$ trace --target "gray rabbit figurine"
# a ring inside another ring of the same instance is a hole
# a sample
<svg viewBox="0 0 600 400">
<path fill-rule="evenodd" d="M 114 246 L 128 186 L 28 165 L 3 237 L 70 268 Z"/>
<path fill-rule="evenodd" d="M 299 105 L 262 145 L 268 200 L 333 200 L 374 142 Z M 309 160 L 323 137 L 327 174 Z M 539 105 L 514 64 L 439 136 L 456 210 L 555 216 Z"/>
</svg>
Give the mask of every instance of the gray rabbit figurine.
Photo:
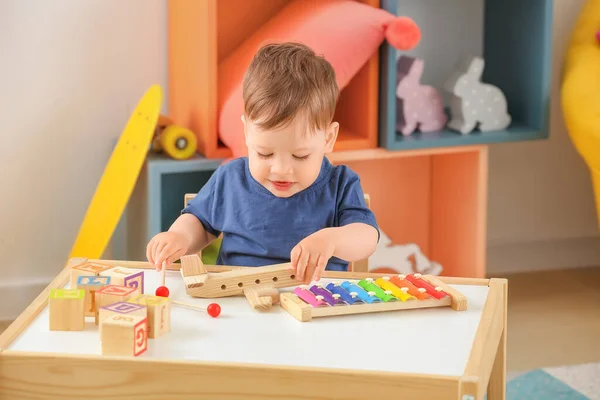
<svg viewBox="0 0 600 400">
<path fill-rule="evenodd" d="M 480 57 L 469 57 L 446 82 L 445 89 L 452 94 L 450 102 L 451 118 L 447 125 L 450 129 L 466 134 L 474 130 L 479 123 L 479 130 L 485 132 L 505 129 L 511 123 L 511 117 L 507 112 L 507 101 L 502 91 L 496 86 L 480 82 L 484 67 L 484 60 Z"/>
</svg>

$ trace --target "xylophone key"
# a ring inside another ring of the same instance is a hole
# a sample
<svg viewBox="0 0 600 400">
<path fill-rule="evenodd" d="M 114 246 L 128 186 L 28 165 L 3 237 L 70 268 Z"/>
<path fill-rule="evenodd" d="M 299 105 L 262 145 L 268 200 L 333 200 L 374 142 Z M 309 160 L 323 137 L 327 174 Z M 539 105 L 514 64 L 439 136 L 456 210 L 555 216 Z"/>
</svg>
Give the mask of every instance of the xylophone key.
<svg viewBox="0 0 600 400">
<path fill-rule="evenodd" d="M 408 288 L 404 288 L 402 289 L 397 286 L 390 281 L 389 276 L 384 278 L 378 278 L 374 283 L 382 288 L 389 291 L 397 298 L 402 301 L 412 300 L 416 300 L 416 297 L 408 293 Z"/>
<path fill-rule="evenodd" d="M 296 287 L 293 291 L 294 295 L 295 294 L 306 303 L 314 307 L 320 307 L 327 306 L 327 303 L 320 299 L 317 299 L 315 295 L 310 291 L 300 287 Z"/>
<path fill-rule="evenodd" d="M 402 288 L 406 287 L 409 294 L 420 300 L 426 300 L 432 297 L 427 293 L 425 289 L 417 287 L 409 281 L 405 279 L 405 275 L 400 275 L 398 276 L 390 276 L 390 282 L 391 282 L 402 290 Z"/>
<path fill-rule="evenodd" d="M 345 281 L 341 283 L 342 288 L 351 293 L 355 293 L 362 301 L 369 304 L 380 301 L 380 299 L 374 296 L 371 296 L 369 293 L 359 286 L 355 284 L 348 281 Z"/>
<path fill-rule="evenodd" d="M 349 305 L 356 303 L 360 303 L 364 302 L 356 295 L 353 295 L 347 291 L 337 283 L 330 283 L 325 287 L 332 293 L 340 296 L 343 301 Z"/>
<path fill-rule="evenodd" d="M 433 285 L 429 282 L 422 278 L 421 274 L 411 274 L 406 276 L 406 280 L 410 281 L 412 283 L 417 287 L 424 288 L 427 292 L 429 294 L 437 299 L 441 299 L 449 295 L 440 289 L 442 288 L 437 287 Z"/>
<path fill-rule="evenodd" d="M 373 292 L 376 297 L 385 302 L 398 300 L 392 295 L 392 293 L 383 289 L 379 286 L 374 283 L 372 278 L 368 278 L 359 280 L 358 285 L 368 292 Z"/>
<path fill-rule="evenodd" d="M 317 296 L 322 296 L 323 300 L 332 306 L 340 305 L 344 304 L 343 300 L 342 300 L 338 298 L 340 296 L 336 296 L 334 297 L 329 291 L 325 289 L 320 285 L 312 285 L 309 290 Z"/>
</svg>

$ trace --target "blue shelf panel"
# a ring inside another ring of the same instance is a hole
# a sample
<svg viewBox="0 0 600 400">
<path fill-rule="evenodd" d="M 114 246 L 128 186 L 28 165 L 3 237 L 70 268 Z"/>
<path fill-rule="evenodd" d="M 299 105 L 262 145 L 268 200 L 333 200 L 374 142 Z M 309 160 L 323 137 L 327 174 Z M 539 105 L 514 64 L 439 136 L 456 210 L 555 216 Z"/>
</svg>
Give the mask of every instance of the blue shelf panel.
<svg viewBox="0 0 600 400">
<path fill-rule="evenodd" d="M 147 214 L 148 224 L 148 230 L 147 234 L 149 238 L 162 231 L 166 231 L 179 215 L 184 203 L 184 194 L 189 193 L 197 193 L 206 183 L 223 160 L 219 159 L 210 159 L 197 155 L 187 160 L 174 160 L 162 155 L 149 155 L 147 162 L 147 176 L 148 186 L 147 190 L 148 202 Z"/>
<path fill-rule="evenodd" d="M 504 131 L 482 132 L 476 130 L 466 135 L 447 129 L 439 132 L 424 133 L 416 132 L 409 136 L 404 136 L 396 130 L 396 99 L 395 90 L 397 82 L 396 61 L 399 55 L 397 50 L 385 43 L 380 47 L 380 81 L 379 146 L 391 150 L 397 150 L 511 142 L 546 139 L 549 133 L 549 101 L 550 97 L 553 0 L 483 0 L 483 10 L 482 55 L 485 61 L 485 68 L 481 81 L 498 86 L 505 94 L 513 123 Z M 440 48 L 446 46 L 443 35 L 431 29 L 422 31 L 422 41 L 428 41 L 427 46 L 431 55 L 431 41 L 438 41 Z M 403 12 L 398 13 L 398 5 L 412 0 L 382 0 L 381 8 L 398 15 L 407 15 Z M 423 75 L 422 84 L 431 84 Z M 456 55 L 463 58 L 471 54 L 466 53 Z M 425 56 L 425 70 L 428 70 L 428 60 Z M 442 94 L 444 89 L 434 84 Z"/>
<path fill-rule="evenodd" d="M 429 148 L 455 146 L 461 146 L 521 141 L 540 139 L 544 137 L 542 131 L 526 126 L 518 126 L 512 125 L 510 129 L 501 131 L 483 132 L 475 131 L 467 135 L 463 135 L 451 130 L 446 130 L 435 132 L 426 133 L 416 132 L 409 136 L 403 136 L 399 133 L 394 137 L 394 141 L 390 141 L 388 149 L 402 149 L 411 150 L 423 148 Z"/>
</svg>

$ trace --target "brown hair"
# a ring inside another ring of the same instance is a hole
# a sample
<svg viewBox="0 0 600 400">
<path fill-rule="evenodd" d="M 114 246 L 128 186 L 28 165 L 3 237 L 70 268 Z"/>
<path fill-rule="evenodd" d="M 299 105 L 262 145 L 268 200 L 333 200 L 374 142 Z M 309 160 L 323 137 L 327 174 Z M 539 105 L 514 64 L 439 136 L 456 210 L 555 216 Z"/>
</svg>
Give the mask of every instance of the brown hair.
<svg viewBox="0 0 600 400">
<path fill-rule="evenodd" d="M 304 44 L 287 42 L 278 44 L 268 44 L 259 49 L 250 64 L 244 78 L 243 87 L 244 112 L 247 118 L 262 129 L 272 129 L 281 127 L 288 123 L 299 113 L 304 114 L 308 122 L 307 130 L 324 129 L 332 122 L 339 93 L 334 70 L 329 62 L 324 57 L 316 55 L 314 51 Z"/>
</svg>

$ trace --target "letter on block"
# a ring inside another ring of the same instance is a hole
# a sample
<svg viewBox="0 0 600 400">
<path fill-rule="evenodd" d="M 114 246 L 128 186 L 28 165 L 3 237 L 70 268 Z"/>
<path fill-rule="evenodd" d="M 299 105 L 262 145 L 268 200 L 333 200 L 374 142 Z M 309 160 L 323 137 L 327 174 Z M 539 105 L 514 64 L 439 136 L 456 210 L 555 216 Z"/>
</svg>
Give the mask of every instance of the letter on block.
<svg viewBox="0 0 600 400">
<path fill-rule="evenodd" d="M 100 273 L 101 276 L 111 276 L 111 284 L 135 288 L 139 289 L 141 295 L 144 293 L 144 272 L 140 270 L 120 267 L 118 266 L 107 270 Z"/>
<path fill-rule="evenodd" d="M 84 329 L 85 321 L 84 306 L 85 308 L 85 292 L 81 289 L 51 289 L 49 296 L 49 329 L 52 331 L 80 331 Z"/>
<path fill-rule="evenodd" d="M 95 298 L 97 310 L 95 314 L 95 321 L 96 325 L 99 325 L 99 314 L 98 310 L 102 307 L 119 302 L 124 302 L 131 298 L 136 296 L 140 294 L 138 289 L 123 286 L 113 285 L 108 285 L 95 292 Z"/>
<path fill-rule="evenodd" d="M 130 299 L 128 302 L 145 306 L 147 307 L 148 316 L 149 334 L 149 338 L 156 338 L 170 332 L 170 302 L 168 298 L 146 294 L 142 294 Z"/>
<path fill-rule="evenodd" d="M 85 264 L 72 267 L 70 275 L 70 288 L 76 288 L 77 282 L 79 276 L 99 276 L 101 272 L 111 268 L 112 267 L 103 265 L 91 263 L 85 263 Z"/>
<path fill-rule="evenodd" d="M 103 322 L 109 317 L 116 315 L 134 315 L 143 317 L 147 317 L 147 308 L 141 305 L 125 302 L 118 302 L 99 308 L 99 330 L 101 335 L 102 330 Z"/>
<path fill-rule="evenodd" d="M 77 284 L 77 289 L 83 289 L 85 292 L 85 316 L 95 316 L 97 310 L 95 298 L 95 292 L 99 290 L 103 287 L 109 285 L 111 282 L 111 278 L 107 276 L 82 276 L 84 275 L 78 277 Z"/>
<path fill-rule="evenodd" d="M 103 355 L 130 356 L 138 356 L 147 350 L 148 340 L 148 321 L 146 317 L 135 315 L 112 315 L 103 321 L 103 328 L 101 332 L 101 349 Z"/>
</svg>

